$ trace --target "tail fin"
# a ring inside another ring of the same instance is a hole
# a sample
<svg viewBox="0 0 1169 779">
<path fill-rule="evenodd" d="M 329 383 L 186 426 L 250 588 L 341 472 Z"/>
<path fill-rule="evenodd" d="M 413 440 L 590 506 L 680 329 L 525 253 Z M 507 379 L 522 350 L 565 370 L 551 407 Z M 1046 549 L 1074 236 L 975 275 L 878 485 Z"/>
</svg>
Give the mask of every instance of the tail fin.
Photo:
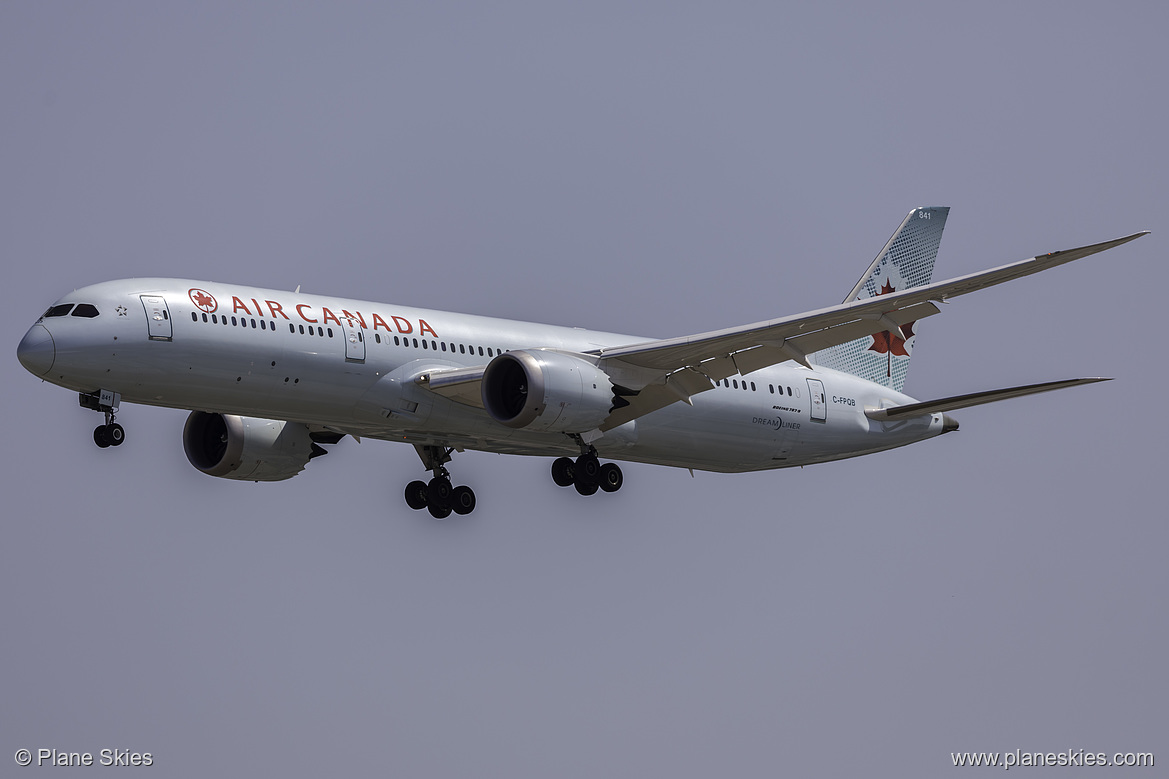
<svg viewBox="0 0 1169 779">
<path fill-rule="evenodd" d="M 949 211 L 948 207 L 913 208 L 846 298 L 844 303 L 929 284 L 941 237 Z M 901 327 L 905 340 L 896 332 L 879 333 L 807 355 L 810 362 L 838 370 L 902 391 L 915 341 L 914 322 Z"/>
</svg>

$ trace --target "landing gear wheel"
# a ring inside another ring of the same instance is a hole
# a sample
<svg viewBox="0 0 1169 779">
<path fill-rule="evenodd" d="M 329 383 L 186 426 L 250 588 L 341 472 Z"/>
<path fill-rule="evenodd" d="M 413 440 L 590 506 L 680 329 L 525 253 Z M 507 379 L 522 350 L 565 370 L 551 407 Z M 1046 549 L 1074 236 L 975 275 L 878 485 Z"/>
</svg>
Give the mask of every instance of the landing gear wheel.
<svg viewBox="0 0 1169 779">
<path fill-rule="evenodd" d="M 607 463 L 601 466 L 599 476 L 599 486 L 603 491 L 612 493 L 620 489 L 623 483 L 623 475 L 621 469 L 615 463 Z"/>
<path fill-rule="evenodd" d="M 453 489 L 451 483 L 447 478 L 441 476 L 431 479 L 427 487 L 427 503 L 431 510 L 432 515 L 434 515 L 434 508 L 446 509 L 447 513 L 438 518 L 443 518 L 449 514 Z"/>
<path fill-rule="evenodd" d="M 586 454 L 579 457 L 575 463 L 575 468 L 574 481 L 577 483 L 596 484 L 599 478 L 600 470 L 601 466 L 595 454 Z"/>
<path fill-rule="evenodd" d="M 476 503 L 475 493 L 468 486 L 459 486 L 453 490 L 451 497 L 451 505 L 455 513 L 459 515 L 466 515 L 470 513 L 474 510 Z"/>
<path fill-rule="evenodd" d="M 599 488 L 596 483 L 582 483 L 578 482 L 574 484 L 574 486 L 579 495 L 588 496 L 595 494 Z"/>
<path fill-rule="evenodd" d="M 424 469 L 433 473 L 429 482 L 413 481 L 406 487 L 405 496 L 407 504 L 414 509 L 426 508 L 435 519 L 446 519 L 452 512 L 462 515 L 470 514 L 476 506 L 476 498 L 474 492 L 467 486 L 453 487 L 445 464 L 451 462 L 451 456 L 455 449 L 439 444 L 416 444 L 415 448 L 422 462 Z"/>
<path fill-rule="evenodd" d="M 405 490 L 405 499 L 407 504 L 411 509 L 418 510 L 426 508 L 428 504 L 427 493 L 428 495 L 428 488 L 426 483 L 420 480 L 416 480 L 409 483 Z"/>
<path fill-rule="evenodd" d="M 98 425 L 93 432 L 93 438 L 96 445 L 101 448 L 105 448 L 110 447 L 111 443 L 107 436 L 107 429 L 106 425 Z"/>
<path fill-rule="evenodd" d="M 552 467 L 552 477 L 555 483 L 561 487 L 567 487 L 572 486 L 574 482 L 575 464 L 573 460 L 567 457 L 560 457 L 553 462 Z"/>
<path fill-rule="evenodd" d="M 105 426 L 105 437 L 111 446 L 119 446 L 125 441 L 125 433 L 123 428 L 120 424 L 114 423 Z"/>
</svg>

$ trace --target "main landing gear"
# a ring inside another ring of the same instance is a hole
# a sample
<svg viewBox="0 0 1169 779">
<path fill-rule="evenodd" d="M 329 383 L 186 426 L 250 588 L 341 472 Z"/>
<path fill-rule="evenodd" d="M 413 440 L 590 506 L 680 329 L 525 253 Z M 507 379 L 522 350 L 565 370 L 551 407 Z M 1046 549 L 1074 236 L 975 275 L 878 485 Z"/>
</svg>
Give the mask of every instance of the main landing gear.
<svg viewBox="0 0 1169 779">
<path fill-rule="evenodd" d="M 114 422 L 120 399 L 120 394 L 107 390 L 102 390 L 96 393 L 79 393 L 79 404 L 83 407 L 104 413 L 105 423 L 94 428 L 93 437 L 95 444 L 102 449 L 112 446 L 119 446 L 125 441 L 125 432 L 123 426 Z"/>
<path fill-rule="evenodd" d="M 445 519 L 453 512 L 460 515 L 470 514 L 475 509 L 476 501 L 474 492 L 467 486 L 454 487 L 450 480 L 450 475 L 444 465 L 452 460 L 451 453 L 455 450 L 444 447 L 427 445 L 416 445 L 415 448 L 423 462 L 424 468 L 434 474 L 429 482 L 418 480 L 410 482 L 405 489 L 405 499 L 408 506 L 416 510 L 427 509 L 434 519 Z"/>
<path fill-rule="evenodd" d="M 573 486 L 580 495 L 593 495 L 599 490 L 606 492 L 615 492 L 620 489 L 623 483 L 623 475 L 621 469 L 614 463 L 600 463 L 594 449 L 590 446 L 587 451 L 575 460 L 567 457 L 560 457 L 554 461 L 551 469 L 554 482 L 559 486 L 564 487 Z"/>
</svg>

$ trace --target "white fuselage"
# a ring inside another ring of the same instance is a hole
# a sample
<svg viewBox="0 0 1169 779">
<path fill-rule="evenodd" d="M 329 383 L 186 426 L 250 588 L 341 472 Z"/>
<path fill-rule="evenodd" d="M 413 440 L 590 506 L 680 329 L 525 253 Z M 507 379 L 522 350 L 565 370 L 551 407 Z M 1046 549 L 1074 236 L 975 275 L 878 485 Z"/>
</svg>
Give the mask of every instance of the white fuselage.
<svg viewBox="0 0 1169 779">
<path fill-rule="evenodd" d="M 46 380 L 79 392 L 114 391 L 126 402 L 290 421 L 361 437 L 525 455 L 575 455 L 580 447 L 569 435 L 509 428 L 495 421 L 484 409 L 450 400 L 414 382 L 422 374 L 484 365 L 503 351 L 539 348 L 581 353 L 652 340 L 631 336 L 345 299 L 182 279 L 130 279 L 91 285 L 64 296 L 60 303 L 86 303 L 97 309 L 97 316 L 45 316 L 25 338 L 45 341 L 36 371 Z M 841 372 L 788 362 L 731 379 L 693 397 L 691 406 L 680 401 L 609 431 L 592 443 L 601 455 L 613 459 L 723 472 L 770 469 L 841 459 L 909 444 L 944 432 L 941 413 L 888 423 L 867 418 L 865 410 L 915 402 L 901 393 Z"/>
</svg>

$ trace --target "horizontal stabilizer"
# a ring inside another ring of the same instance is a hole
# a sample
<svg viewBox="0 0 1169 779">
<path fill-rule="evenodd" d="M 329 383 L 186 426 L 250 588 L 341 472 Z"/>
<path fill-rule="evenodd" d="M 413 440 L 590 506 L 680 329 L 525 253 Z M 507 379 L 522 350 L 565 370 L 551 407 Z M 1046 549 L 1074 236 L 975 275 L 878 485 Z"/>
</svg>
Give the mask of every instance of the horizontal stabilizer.
<svg viewBox="0 0 1169 779">
<path fill-rule="evenodd" d="M 1012 398 L 1056 390 L 1069 387 L 1111 380 L 1110 378 L 1077 378 L 980 392 L 882 409 L 866 409 L 865 415 L 874 420 L 894 420 L 948 411 L 990 403 Z"/>
</svg>

